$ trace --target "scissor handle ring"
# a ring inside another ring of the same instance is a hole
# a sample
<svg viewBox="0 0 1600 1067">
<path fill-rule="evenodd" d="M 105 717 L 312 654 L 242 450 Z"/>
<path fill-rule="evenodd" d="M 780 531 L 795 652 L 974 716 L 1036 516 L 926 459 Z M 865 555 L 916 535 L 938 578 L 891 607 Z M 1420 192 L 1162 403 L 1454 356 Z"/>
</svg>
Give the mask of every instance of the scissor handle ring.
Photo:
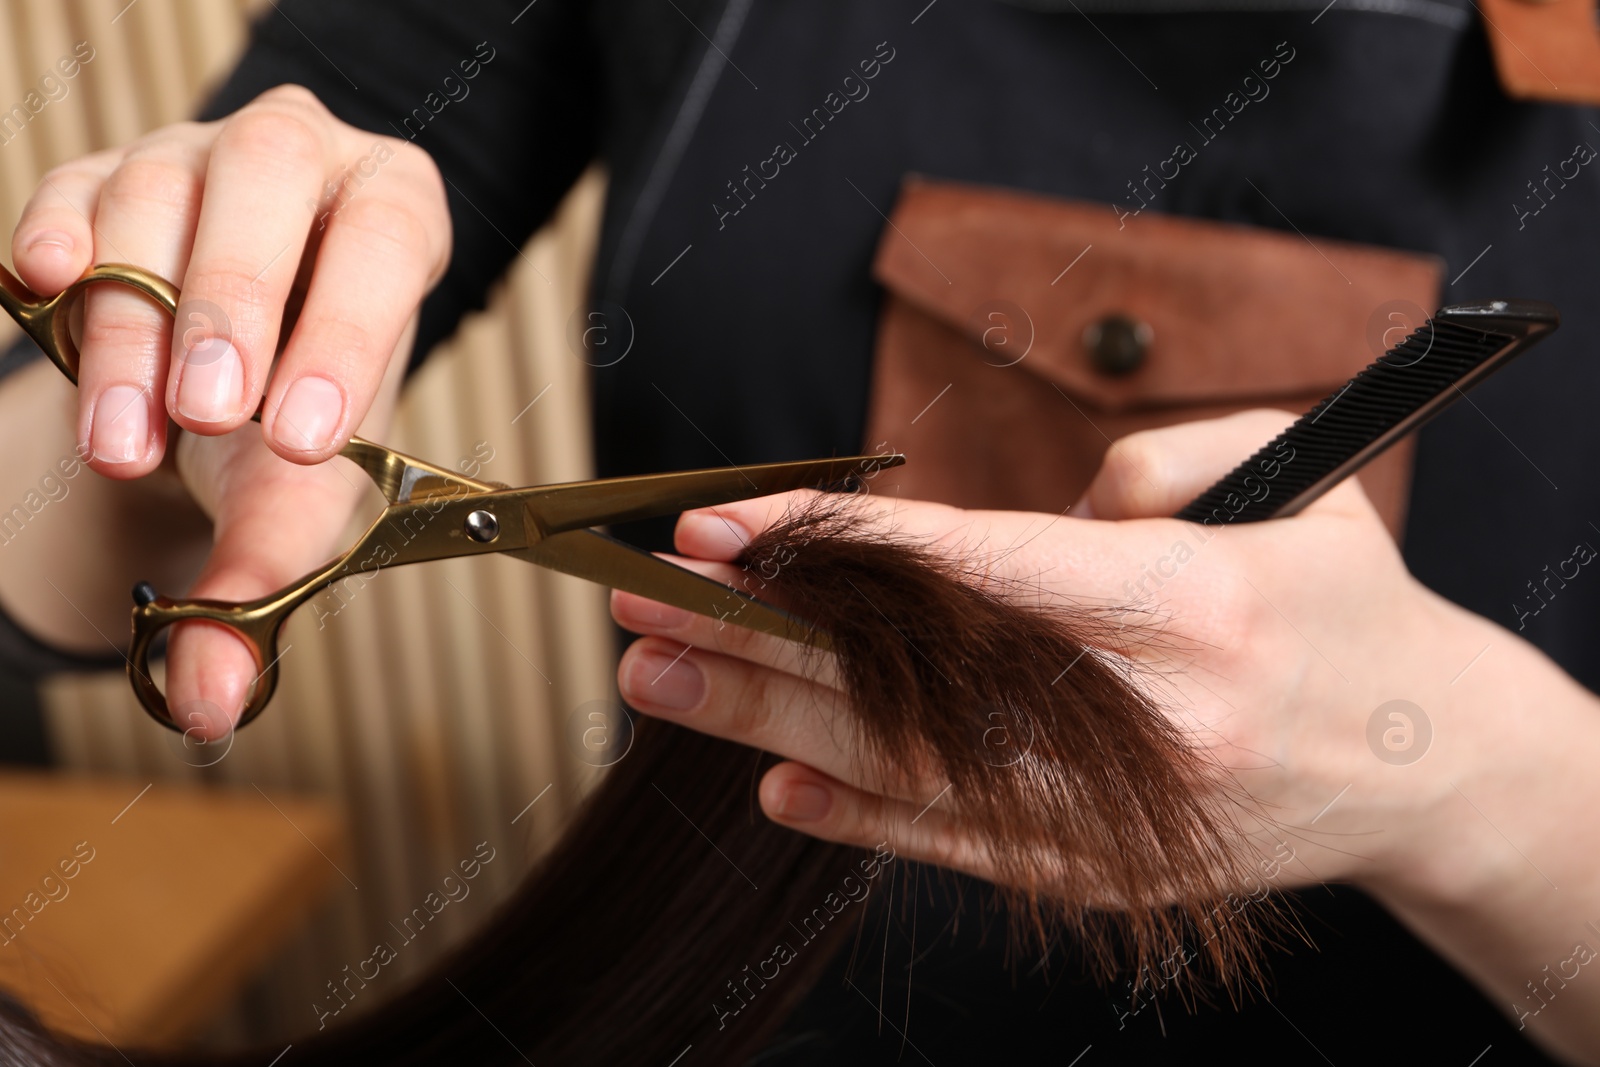
<svg viewBox="0 0 1600 1067">
<path fill-rule="evenodd" d="M 62 372 L 76 385 L 79 354 L 70 332 L 70 317 L 66 313 L 81 293 L 95 284 L 117 284 L 134 289 L 146 295 L 175 317 L 179 295 L 177 287 L 163 278 L 137 266 L 120 263 L 103 263 L 95 266 L 53 298 L 13 312 L 17 319 Z"/>
<path fill-rule="evenodd" d="M 136 602 L 132 617 L 133 638 L 128 658 L 128 675 L 141 705 L 158 723 L 183 734 L 194 728 L 176 722 L 164 696 L 150 675 L 149 654 L 156 636 L 175 623 L 199 620 L 223 626 L 243 640 L 255 660 L 258 673 L 235 730 L 249 724 L 268 704 L 278 683 L 278 636 L 283 624 L 299 601 L 276 596 L 241 605 L 215 600 L 176 601 L 156 594 L 148 584 L 141 583 L 134 592 Z"/>
</svg>

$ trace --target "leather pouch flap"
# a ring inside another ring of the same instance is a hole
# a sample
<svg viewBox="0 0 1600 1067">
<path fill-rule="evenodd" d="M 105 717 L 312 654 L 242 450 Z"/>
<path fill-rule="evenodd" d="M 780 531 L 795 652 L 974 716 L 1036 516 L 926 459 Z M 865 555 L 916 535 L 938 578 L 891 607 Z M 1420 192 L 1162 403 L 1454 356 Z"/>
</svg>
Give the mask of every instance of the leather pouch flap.
<svg viewBox="0 0 1600 1067">
<path fill-rule="evenodd" d="M 1437 258 L 1245 226 L 1142 212 L 1122 217 L 1110 206 L 913 177 L 907 180 L 876 256 L 873 276 L 897 296 L 974 341 L 974 359 L 1019 366 L 1092 407 L 1111 412 L 1215 402 L 1263 402 L 1333 390 L 1382 353 L 1386 328 L 1418 326 L 1416 311 L 1434 308 L 1443 266 Z M 1086 333 L 1113 314 L 1143 325 L 1148 341 L 1133 369 L 1109 374 L 1092 358 Z M 1391 321 L 1387 312 L 1404 305 L 1411 311 Z"/>
<path fill-rule="evenodd" d="M 1557 101 L 1591 106 L 1600 104 L 1600 30 L 1597 26 L 1596 0 L 1482 0 L 1479 9 L 1502 88 L 1513 98 Z"/>
</svg>

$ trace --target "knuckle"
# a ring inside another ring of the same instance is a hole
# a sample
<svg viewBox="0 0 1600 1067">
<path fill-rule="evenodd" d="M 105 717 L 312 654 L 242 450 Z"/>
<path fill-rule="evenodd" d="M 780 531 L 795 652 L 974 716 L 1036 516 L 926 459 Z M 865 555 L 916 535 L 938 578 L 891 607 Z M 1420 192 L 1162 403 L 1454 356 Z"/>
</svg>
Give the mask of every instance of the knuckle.
<svg viewBox="0 0 1600 1067">
<path fill-rule="evenodd" d="M 416 191 L 414 201 L 428 232 L 430 259 L 435 271 L 435 281 L 449 258 L 452 241 L 452 226 L 445 180 L 432 155 L 412 143 L 395 139 L 386 139 L 386 147 L 391 147 L 402 167 L 400 171 L 408 185 Z"/>
<path fill-rule="evenodd" d="M 401 164 L 402 172 L 416 185 L 421 195 L 420 199 L 427 204 L 428 209 L 442 218 L 448 218 L 448 206 L 444 178 L 433 156 L 413 143 L 386 137 L 383 143 L 395 153 L 396 160 Z"/>
<path fill-rule="evenodd" d="M 85 316 L 81 348 L 84 361 L 93 361 L 107 354 L 136 358 L 140 365 L 153 370 L 164 352 L 167 327 L 162 317 L 149 310 L 118 303 L 109 308 L 102 303 L 91 306 Z"/>
<path fill-rule="evenodd" d="M 163 127 L 160 132 L 163 137 L 187 143 L 191 143 L 203 140 L 208 130 L 214 127 L 214 123 L 201 122 L 197 120 L 182 120 Z"/>
<path fill-rule="evenodd" d="M 741 624 L 740 612 L 745 609 L 740 606 L 723 618 L 706 618 L 696 615 L 693 624 L 704 629 L 717 651 L 722 654 L 744 659 L 754 658 L 756 632 Z M 741 585 L 745 592 L 760 597 L 760 589 L 751 589 L 747 582 Z M 749 575 L 743 575 L 743 579 L 748 579 Z"/>
<path fill-rule="evenodd" d="M 92 152 L 53 166 L 46 170 L 40 180 L 40 188 L 44 189 L 66 182 L 86 182 L 101 183 L 104 179 L 126 155 L 126 149 L 106 149 L 96 152 Z"/>
<path fill-rule="evenodd" d="M 1109 450 L 1108 461 L 1116 464 L 1125 477 L 1139 478 L 1140 474 L 1154 474 L 1163 466 L 1166 451 L 1160 442 L 1159 432 L 1146 430 L 1133 433 L 1122 438 Z"/>
<path fill-rule="evenodd" d="M 413 206 L 380 196 L 361 197 L 357 195 L 336 218 L 334 225 L 375 253 L 386 255 L 398 254 L 413 259 L 429 250 L 430 230 Z"/>
<path fill-rule="evenodd" d="M 127 150 L 129 155 L 162 155 L 172 157 L 188 157 L 194 154 L 205 125 L 191 120 L 160 127 L 132 141 Z"/>
<path fill-rule="evenodd" d="M 342 361 L 333 371 L 335 376 L 342 379 L 349 376 L 350 371 L 370 359 L 382 359 L 390 354 L 379 351 L 372 330 L 366 325 L 348 316 L 321 313 L 304 316 L 296 328 L 296 337 L 315 338 L 315 350 Z"/>
<path fill-rule="evenodd" d="M 130 153 L 107 181 L 102 194 L 103 203 L 120 205 L 142 214 L 154 212 L 167 219 L 185 217 L 192 212 L 199 200 L 202 178 L 196 170 L 156 150 L 143 150 Z"/>
<path fill-rule="evenodd" d="M 262 92 L 252 103 L 256 105 L 268 104 L 303 109 L 309 116 L 326 117 L 331 114 L 321 100 L 310 88 L 294 83 L 285 83 Z"/>
<path fill-rule="evenodd" d="M 282 173 L 291 173 L 313 169 L 320 170 L 323 153 L 322 137 L 305 115 L 293 109 L 276 106 L 252 106 L 238 113 L 224 128 L 218 139 L 217 151 L 237 154 Z"/>
<path fill-rule="evenodd" d="M 765 737 L 771 721 L 771 701 L 773 697 L 770 682 L 764 671 L 734 661 L 739 679 L 729 689 L 728 725 L 732 736 L 741 739 L 755 740 Z"/>
<path fill-rule="evenodd" d="M 1262 645 L 1262 635 L 1275 620 L 1274 614 L 1263 594 L 1247 582 L 1223 576 L 1241 574 L 1240 568 L 1248 566 L 1248 560 L 1235 560 L 1230 545 L 1218 545 L 1217 580 L 1209 583 L 1205 594 L 1210 605 L 1206 619 L 1205 640 L 1218 656 L 1228 658 L 1247 657 Z"/>
<path fill-rule="evenodd" d="M 881 831 L 886 822 L 886 799 L 874 794 L 862 794 L 846 795 L 836 791 L 834 804 L 825 821 L 830 827 L 830 836 L 850 844 L 866 845 L 882 839 Z"/>
<path fill-rule="evenodd" d="M 432 156 L 413 142 L 386 136 L 379 136 L 376 143 L 392 154 L 403 172 L 424 177 L 431 181 L 442 185 L 442 176 Z"/>
<path fill-rule="evenodd" d="M 1146 472 L 1154 466 L 1149 444 L 1139 433 L 1117 441 L 1108 451 L 1104 457 L 1094 484 L 1097 506 L 1095 510 L 1109 512 L 1108 503 L 1116 503 L 1118 512 L 1138 503 L 1146 484 Z"/>
<path fill-rule="evenodd" d="M 64 186 L 75 185 L 91 177 L 82 161 L 73 161 L 55 166 L 45 171 L 41 178 L 35 194 L 36 197 Z"/>
<path fill-rule="evenodd" d="M 245 263 L 211 260 L 192 265 L 186 277 L 179 309 L 180 317 L 186 308 L 206 321 L 190 324 L 203 326 L 209 335 L 231 338 L 236 329 L 251 332 L 264 328 L 269 317 L 264 305 L 265 295 L 256 273 Z"/>
</svg>

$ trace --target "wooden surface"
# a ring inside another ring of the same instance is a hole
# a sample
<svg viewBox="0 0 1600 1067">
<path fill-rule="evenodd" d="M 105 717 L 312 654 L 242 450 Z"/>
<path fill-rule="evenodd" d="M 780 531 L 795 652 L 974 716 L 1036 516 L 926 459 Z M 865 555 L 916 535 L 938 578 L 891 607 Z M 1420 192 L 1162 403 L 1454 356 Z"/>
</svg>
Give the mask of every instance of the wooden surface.
<svg viewBox="0 0 1600 1067">
<path fill-rule="evenodd" d="M 130 1045 L 169 1045 L 190 1035 L 213 1016 L 304 921 L 334 884 L 350 892 L 338 865 L 345 865 L 339 820 L 330 805 L 257 789 L 196 789 L 129 779 L 91 779 L 0 773 L 0 984 L 15 993 L 53 1026 L 90 1039 Z"/>
</svg>

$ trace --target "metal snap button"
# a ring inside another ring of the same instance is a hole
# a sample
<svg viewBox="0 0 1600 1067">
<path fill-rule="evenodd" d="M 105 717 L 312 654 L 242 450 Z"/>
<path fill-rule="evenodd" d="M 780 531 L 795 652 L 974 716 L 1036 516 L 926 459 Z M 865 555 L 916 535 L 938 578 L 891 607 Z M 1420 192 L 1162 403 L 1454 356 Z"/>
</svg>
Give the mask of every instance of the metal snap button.
<svg viewBox="0 0 1600 1067">
<path fill-rule="evenodd" d="M 1122 376 L 1132 373 L 1142 366 L 1153 338 L 1153 331 L 1149 324 L 1119 313 L 1113 313 L 1089 325 L 1083 334 L 1083 342 L 1091 363 L 1098 372 L 1110 376 Z"/>
</svg>

